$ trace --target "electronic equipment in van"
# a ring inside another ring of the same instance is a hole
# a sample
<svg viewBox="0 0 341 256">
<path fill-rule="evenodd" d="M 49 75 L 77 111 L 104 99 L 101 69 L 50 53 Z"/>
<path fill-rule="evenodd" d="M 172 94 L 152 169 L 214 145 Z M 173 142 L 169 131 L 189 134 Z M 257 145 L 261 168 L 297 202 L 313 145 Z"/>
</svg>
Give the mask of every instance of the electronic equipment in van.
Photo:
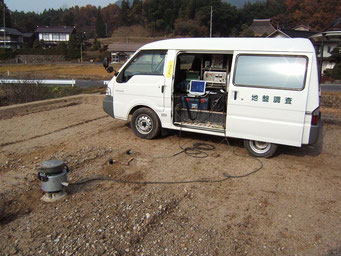
<svg viewBox="0 0 341 256">
<path fill-rule="evenodd" d="M 206 92 L 206 81 L 200 80 L 191 80 L 190 83 L 189 91 L 189 95 L 187 96 L 194 96 L 192 97 L 200 96 L 204 95 Z"/>
<path fill-rule="evenodd" d="M 203 79 L 208 83 L 225 84 L 226 84 L 227 79 L 227 72 L 211 71 L 206 71 L 205 70 Z"/>
</svg>

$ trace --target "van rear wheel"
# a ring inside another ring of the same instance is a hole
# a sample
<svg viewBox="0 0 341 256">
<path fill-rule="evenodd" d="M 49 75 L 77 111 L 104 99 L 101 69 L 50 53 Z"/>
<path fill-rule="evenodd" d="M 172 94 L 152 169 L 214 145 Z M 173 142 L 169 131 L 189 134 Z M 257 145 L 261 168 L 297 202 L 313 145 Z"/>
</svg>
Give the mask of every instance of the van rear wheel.
<svg viewBox="0 0 341 256">
<path fill-rule="evenodd" d="M 271 143 L 258 141 L 250 140 L 244 140 L 244 146 L 247 150 L 251 156 L 259 157 L 263 157 L 267 158 L 273 156 L 273 155 L 277 149 L 278 145 Z"/>
<path fill-rule="evenodd" d="M 132 116 L 131 122 L 131 126 L 136 136 L 146 139 L 152 139 L 156 137 L 160 132 L 161 127 L 159 119 L 155 112 L 150 109 L 146 108 L 140 108 L 135 111 Z"/>
</svg>

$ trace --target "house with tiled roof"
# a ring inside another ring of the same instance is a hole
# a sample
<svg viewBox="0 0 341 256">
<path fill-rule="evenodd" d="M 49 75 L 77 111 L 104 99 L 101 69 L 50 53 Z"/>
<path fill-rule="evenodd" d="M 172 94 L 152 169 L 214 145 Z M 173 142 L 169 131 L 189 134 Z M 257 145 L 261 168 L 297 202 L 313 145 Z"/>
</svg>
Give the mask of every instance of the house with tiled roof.
<svg viewBox="0 0 341 256">
<path fill-rule="evenodd" d="M 270 19 L 254 19 L 252 23 L 249 28 L 249 30 L 253 31 L 255 37 L 265 37 L 270 34 L 277 30 L 271 25 Z"/>
<path fill-rule="evenodd" d="M 36 34 L 39 41 L 43 40 L 45 45 L 56 45 L 61 42 L 63 42 L 67 43 L 70 39 L 71 34 L 75 32 L 75 27 L 71 26 L 38 26 L 35 31 Z"/>
<path fill-rule="evenodd" d="M 113 63 L 117 63 L 126 61 L 132 54 L 142 46 L 146 43 L 141 43 L 125 42 L 127 43 L 119 42 L 115 42 L 108 45 L 108 49 L 107 49 L 111 54 L 111 62 Z"/>
<path fill-rule="evenodd" d="M 335 62 L 331 62 L 328 58 L 332 55 L 333 50 L 341 44 L 341 28 L 336 28 L 335 30 L 331 30 L 323 32 L 317 33 L 309 38 L 313 43 L 315 46 L 318 58 L 321 60 L 323 57 L 322 64 L 322 72 L 327 69 L 333 69 L 336 63 Z"/>
<path fill-rule="evenodd" d="M 314 45 L 316 50 L 316 54 L 320 62 L 322 62 L 322 72 L 327 69 L 332 69 L 336 63 L 328 61 L 328 59 L 331 55 L 332 51 L 341 43 L 341 28 L 336 28 L 330 31 L 322 32 L 317 33 L 317 32 L 310 31 L 309 27 L 301 25 L 291 29 L 278 29 L 266 37 L 275 38 L 306 38 L 311 40 Z M 323 55 L 323 62 L 321 59 Z M 321 45 L 323 40 L 323 46 Z M 323 54 L 322 54 L 322 47 L 323 49 Z"/>
<path fill-rule="evenodd" d="M 18 49 L 22 48 L 25 41 L 32 37 L 32 34 L 23 33 L 16 29 L 12 28 L 0 28 L 0 48 L 7 48 Z"/>
<path fill-rule="evenodd" d="M 278 29 L 274 31 L 274 32 L 267 36 L 267 37 L 274 38 L 308 38 L 317 33 L 315 32 L 303 30 L 291 29 Z"/>
</svg>

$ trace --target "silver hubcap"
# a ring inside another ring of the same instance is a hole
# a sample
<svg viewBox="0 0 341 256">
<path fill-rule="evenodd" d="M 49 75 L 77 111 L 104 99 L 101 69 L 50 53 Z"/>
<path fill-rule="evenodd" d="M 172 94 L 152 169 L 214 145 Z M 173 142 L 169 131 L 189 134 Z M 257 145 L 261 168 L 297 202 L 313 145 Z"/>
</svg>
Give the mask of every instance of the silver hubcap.
<svg viewBox="0 0 341 256">
<path fill-rule="evenodd" d="M 139 115 L 135 122 L 135 126 L 138 131 L 142 134 L 146 134 L 150 133 L 153 128 L 153 124 L 151 118 L 149 116 L 145 115 Z"/>
<path fill-rule="evenodd" d="M 253 151 L 260 154 L 266 153 L 270 148 L 271 147 L 271 143 L 256 141 L 250 141 L 250 146 Z"/>
</svg>

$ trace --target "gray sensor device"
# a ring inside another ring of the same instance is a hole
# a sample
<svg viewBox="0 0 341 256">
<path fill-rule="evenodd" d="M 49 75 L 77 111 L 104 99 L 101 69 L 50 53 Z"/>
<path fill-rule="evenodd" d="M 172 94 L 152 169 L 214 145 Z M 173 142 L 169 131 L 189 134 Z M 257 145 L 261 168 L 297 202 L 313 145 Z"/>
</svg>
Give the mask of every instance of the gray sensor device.
<svg viewBox="0 0 341 256">
<path fill-rule="evenodd" d="M 41 188 L 45 193 L 41 200 L 48 202 L 52 202 L 63 198 L 66 194 L 64 185 L 67 184 L 67 174 L 69 170 L 68 166 L 60 160 L 49 160 L 44 162 L 43 162 L 41 166 L 38 171 L 38 178 L 41 182 Z"/>
</svg>

